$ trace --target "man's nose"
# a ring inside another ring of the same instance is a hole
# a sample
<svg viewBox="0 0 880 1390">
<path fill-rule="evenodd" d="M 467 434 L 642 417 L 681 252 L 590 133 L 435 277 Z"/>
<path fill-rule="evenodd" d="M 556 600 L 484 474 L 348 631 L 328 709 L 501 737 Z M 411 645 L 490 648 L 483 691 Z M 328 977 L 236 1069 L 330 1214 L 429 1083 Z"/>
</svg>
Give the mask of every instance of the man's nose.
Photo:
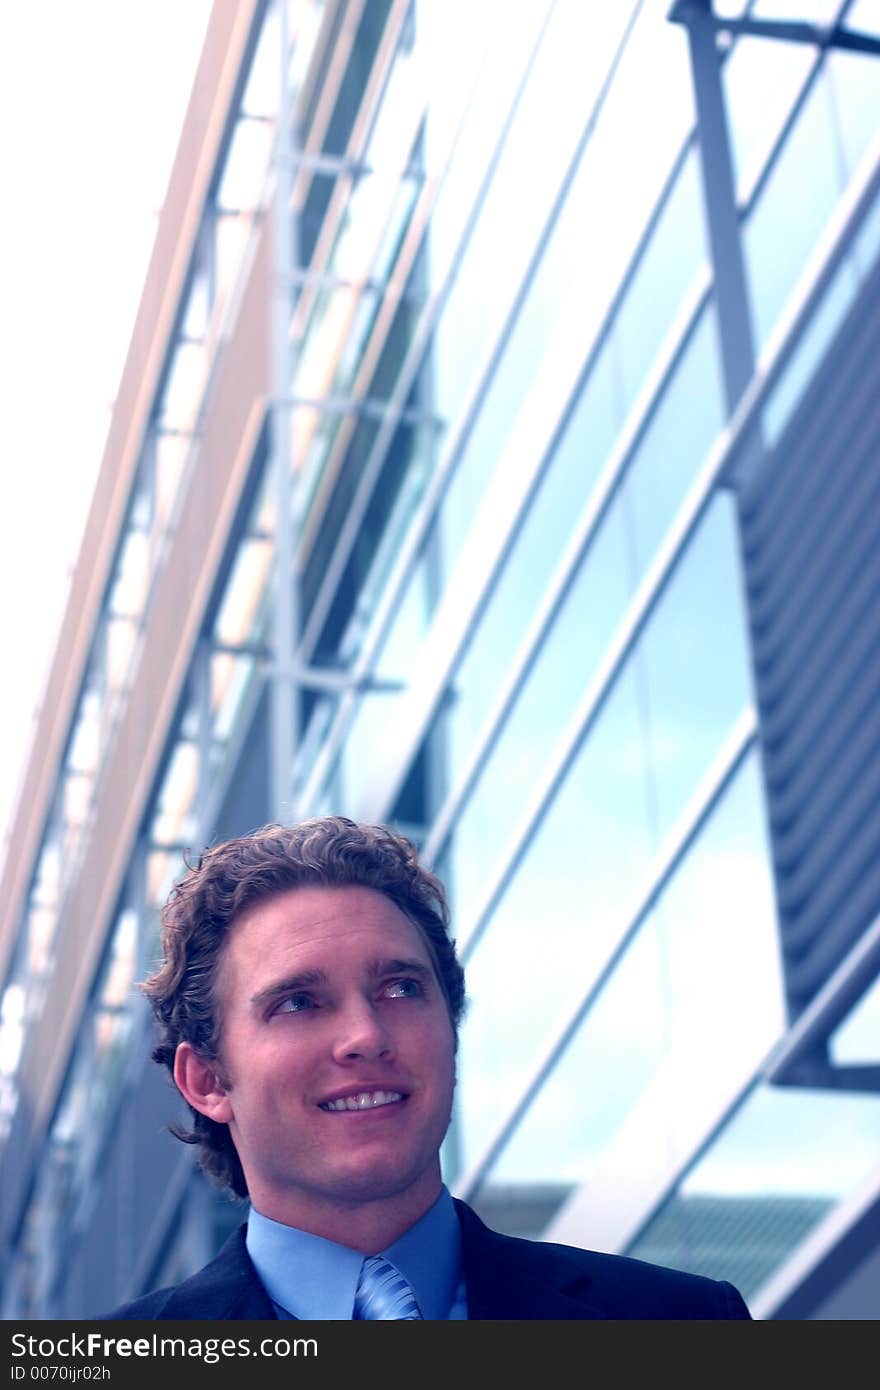
<svg viewBox="0 0 880 1390">
<path fill-rule="evenodd" d="M 359 1059 L 372 1059 L 389 1056 L 393 1053 L 392 1040 L 378 1010 L 369 1001 L 361 1000 L 346 1005 L 339 1012 L 334 1051 L 334 1058 L 340 1062 Z"/>
</svg>

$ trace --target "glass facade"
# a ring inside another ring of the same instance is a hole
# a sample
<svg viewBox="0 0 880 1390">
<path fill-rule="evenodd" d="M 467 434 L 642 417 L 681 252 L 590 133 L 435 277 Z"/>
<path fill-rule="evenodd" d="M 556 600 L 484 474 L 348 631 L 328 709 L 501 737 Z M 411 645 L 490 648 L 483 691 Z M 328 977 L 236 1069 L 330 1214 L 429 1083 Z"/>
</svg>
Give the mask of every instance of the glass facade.
<svg viewBox="0 0 880 1390">
<path fill-rule="evenodd" d="M 880 23 L 870 3 L 716 6 L 719 30 L 708 65 L 669 0 L 589 7 L 580 0 L 478 0 L 462 12 L 441 0 L 255 2 L 117 544 L 15 938 L 0 1013 L 0 1142 L 30 1124 L 12 1250 L 5 1316 L 84 1316 L 198 1264 L 236 1218 L 170 1143 L 148 1147 L 167 1192 L 150 1219 L 98 1214 L 100 1193 L 122 1183 L 142 1126 L 175 1111 L 144 1071 L 148 1022 L 133 987 L 156 955 L 158 912 L 189 850 L 268 821 L 332 812 L 399 825 L 446 882 L 471 1001 L 461 1031 L 457 1107 L 443 1155 L 445 1180 L 499 1229 L 606 1248 L 733 1279 L 768 1317 L 762 1294 L 871 1172 L 878 1146 L 875 926 L 831 959 L 808 1018 L 826 1073 L 782 1068 L 807 1023 L 792 1014 L 779 926 L 779 829 L 767 797 L 771 760 L 757 602 L 744 539 L 743 495 L 799 421 L 877 264 Z M 139 822 L 115 871 L 112 907 L 96 925 L 54 1087 L 24 1120 L 28 1069 L 72 899 L 87 868 L 108 777 L 127 749 L 126 714 L 142 699 L 158 713 L 150 776 L 133 775 Z M 211 429 L 226 424 L 225 367 L 253 325 L 270 358 L 241 405 L 242 431 L 209 459 Z M 189 547 L 191 589 L 166 600 L 192 615 L 172 668 L 156 672 L 145 655 L 177 555 Z M 750 343 L 735 342 L 720 283 L 718 227 L 737 246 Z M 733 179 L 725 189 L 710 172 L 718 161 L 693 92 L 720 102 Z M 88 1245 L 101 1237 L 117 1250 L 112 1276 L 96 1277 Z M 732 400 L 726 365 L 735 350 L 750 364 L 743 394 Z M 217 485 L 215 525 L 186 522 Z M 834 24 L 862 37 L 861 48 L 827 41 Z"/>
</svg>

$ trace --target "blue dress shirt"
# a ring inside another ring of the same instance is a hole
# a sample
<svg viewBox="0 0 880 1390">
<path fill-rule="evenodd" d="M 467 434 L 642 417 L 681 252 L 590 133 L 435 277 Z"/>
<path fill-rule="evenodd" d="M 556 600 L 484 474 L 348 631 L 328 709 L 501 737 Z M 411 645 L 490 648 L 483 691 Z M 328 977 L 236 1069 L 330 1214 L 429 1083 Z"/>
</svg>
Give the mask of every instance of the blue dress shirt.
<svg viewBox="0 0 880 1390">
<path fill-rule="evenodd" d="M 355 1292 L 364 1258 L 362 1253 L 332 1241 L 274 1221 L 251 1208 L 246 1239 L 248 1253 L 279 1317 L 307 1320 L 349 1320 L 352 1316 Z M 461 1268 L 461 1246 L 460 1227 L 449 1192 L 444 1185 L 436 1202 L 423 1217 L 394 1243 L 379 1253 L 389 1260 L 410 1283 L 425 1320 L 467 1319 L 466 1297 Z"/>
</svg>

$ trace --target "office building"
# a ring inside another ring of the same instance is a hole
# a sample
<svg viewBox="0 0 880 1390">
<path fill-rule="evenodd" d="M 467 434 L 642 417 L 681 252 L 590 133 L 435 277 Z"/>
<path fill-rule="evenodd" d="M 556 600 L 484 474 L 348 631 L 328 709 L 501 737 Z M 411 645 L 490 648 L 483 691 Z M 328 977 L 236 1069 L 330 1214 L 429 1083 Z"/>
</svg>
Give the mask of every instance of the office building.
<svg viewBox="0 0 880 1390">
<path fill-rule="evenodd" d="M 159 911 L 189 852 L 267 822 L 333 812 L 398 825 L 447 883 L 472 1002 L 461 1031 L 457 1108 L 443 1155 L 446 1181 L 499 1229 L 644 1257 L 735 1281 L 759 1318 L 877 1317 L 880 1312 L 880 668 L 878 664 L 880 319 L 880 7 L 875 0 L 644 0 L 604 6 L 577 0 L 215 0 L 5 859 L 0 906 L 0 1172 L 4 1317 L 83 1317 L 198 1268 L 241 1217 L 165 1130 L 181 1104 L 148 1055 L 152 1023 L 134 985 L 156 961 Z"/>
</svg>

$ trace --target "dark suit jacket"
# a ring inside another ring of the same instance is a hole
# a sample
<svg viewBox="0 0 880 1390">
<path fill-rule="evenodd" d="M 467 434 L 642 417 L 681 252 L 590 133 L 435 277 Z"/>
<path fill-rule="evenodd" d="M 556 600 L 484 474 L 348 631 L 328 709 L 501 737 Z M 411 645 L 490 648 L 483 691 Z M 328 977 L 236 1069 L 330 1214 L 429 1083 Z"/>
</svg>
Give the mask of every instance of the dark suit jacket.
<svg viewBox="0 0 880 1390">
<path fill-rule="evenodd" d="M 469 1207 L 457 1200 L 455 1204 L 462 1230 L 462 1254 L 470 1319 L 488 1320 L 677 1319 L 748 1319 L 750 1314 L 738 1291 L 730 1284 L 618 1256 L 603 1254 L 568 1246 L 509 1237 L 489 1230 Z M 273 1320 L 274 1310 L 246 1251 L 244 1225 L 230 1237 L 212 1262 L 181 1284 L 153 1292 L 104 1316 L 110 1319 L 177 1320 Z"/>
</svg>

